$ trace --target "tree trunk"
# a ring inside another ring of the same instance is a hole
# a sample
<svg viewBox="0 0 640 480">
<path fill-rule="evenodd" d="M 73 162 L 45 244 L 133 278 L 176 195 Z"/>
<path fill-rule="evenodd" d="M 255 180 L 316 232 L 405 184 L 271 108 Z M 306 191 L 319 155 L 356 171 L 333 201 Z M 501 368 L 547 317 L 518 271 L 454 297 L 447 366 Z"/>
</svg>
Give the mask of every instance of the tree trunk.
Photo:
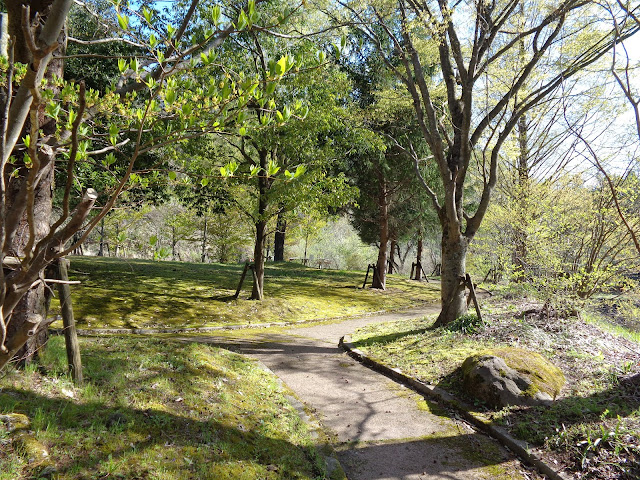
<svg viewBox="0 0 640 480">
<path fill-rule="evenodd" d="M 377 274 L 373 276 L 372 287 L 384 290 L 386 286 L 387 256 L 387 246 L 389 239 L 388 209 L 386 185 L 381 175 L 379 175 L 380 189 L 378 201 L 379 213 L 379 223 L 380 235 L 379 240 L 380 242 L 376 267 Z"/>
<path fill-rule="evenodd" d="M 261 300 L 264 298 L 263 294 L 264 272 L 264 258 L 266 222 L 262 221 L 256 224 L 256 240 L 254 250 L 254 264 L 255 280 L 253 286 L 251 298 L 253 300 Z"/>
<path fill-rule="evenodd" d="M 204 263 L 206 259 L 206 254 L 207 232 L 207 215 L 205 212 L 204 217 L 204 222 L 202 239 L 201 250 L 201 262 Z"/>
<path fill-rule="evenodd" d="M 261 174 L 258 178 L 258 190 L 259 194 L 258 205 L 258 219 L 255 224 L 256 232 L 254 252 L 254 281 L 251 298 L 253 300 L 263 300 L 264 268 L 264 254 L 266 238 L 267 219 L 265 218 L 268 202 L 269 178 Z M 267 168 L 267 151 L 262 150 L 259 153 L 260 165 L 264 173 Z"/>
<path fill-rule="evenodd" d="M 105 237 L 104 226 L 104 216 L 101 220 L 100 225 L 100 233 L 99 246 L 99 250 L 97 256 L 101 256 L 100 257 L 104 256 Z"/>
<path fill-rule="evenodd" d="M 388 274 L 393 274 L 394 272 L 395 258 L 395 254 L 397 247 L 397 242 L 395 238 L 391 239 L 389 254 L 388 269 Z"/>
<path fill-rule="evenodd" d="M 421 280 L 422 276 L 422 263 L 421 263 L 423 251 L 423 243 L 422 232 L 418 231 L 417 253 L 416 256 L 416 267 L 414 279 L 417 280 Z"/>
<path fill-rule="evenodd" d="M 441 297 L 442 309 L 436 322 L 436 325 L 446 325 L 465 313 L 467 309 L 465 290 L 463 283 L 466 272 L 466 256 L 468 245 L 468 241 L 466 237 L 460 234 L 452 236 L 447 228 L 443 228 L 443 234 L 441 246 L 442 259 L 441 278 Z"/>
<path fill-rule="evenodd" d="M 175 226 L 172 226 L 172 238 L 171 242 L 172 254 L 172 260 L 175 261 L 176 259 L 176 248 L 177 244 L 176 235 L 176 231 Z"/>
<path fill-rule="evenodd" d="M 515 192 L 516 196 L 515 202 L 516 216 L 514 224 L 513 240 L 514 246 L 512 257 L 515 273 L 515 281 L 522 281 L 526 279 L 527 258 L 528 250 L 527 245 L 528 241 L 527 234 L 528 209 L 529 201 L 528 133 L 527 130 L 527 118 L 524 114 L 518 121 L 518 131 L 519 151 Z"/>
<path fill-rule="evenodd" d="M 284 251 L 286 228 L 286 220 L 285 220 L 282 212 L 279 212 L 277 219 L 276 230 L 274 236 L 274 261 L 279 262 L 284 261 Z"/>
<path fill-rule="evenodd" d="M 15 355 L 23 362 L 30 362 L 42 346 L 43 336 L 42 331 L 47 329 L 46 317 L 50 298 L 50 291 L 39 281 L 37 286 L 29 289 L 14 309 L 7 330 L 7 340 L 17 336 L 31 317 L 44 319 L 37 329 Z M 53 149 L 39 149 L 40 162 L 44 166 L 42 176 L 35 188 L 34 213 L 35 241 L 41 240 L 49 233 L 52 208 L 55 154 Z M 47 18 L 53 0 L 23 1 L 6 2 L 8 14 L 9 35 L 17 40 L 15 46 L 15 61 L 30 64 L 32 60 L 21 25 L 22 5 L 30 5 L 31 20 Z M 29 225 L 25 211 L 10 248 L 9 255 L 20 257 L 24 255 L 24 250 L 29 240 Z M 66 41 L 66 34 L 63 29 L 58 39 L 59 46 L 54 52 L 45 76 L 45 80 L 51 80 L 54 76 L 63 77 L 63 60 L 59 57 L 64 54 L 64 48 Z M 23 166 L 20 170 L 18 176 L 8 179 L 7 192 L 7 211 L 11 211 L 15 206 L 21 188 L 29 173 L 29 169 Z M 53 135 L 56 131 L 56 123 L 44 115 L 44 104 L 37 113 L 42 135 Z M 36 39 L 39 32 L 39 26 L 36 32 Z M 43 269 L 41 276 L 45 277 Z M 31 128 L 28 122 L 27 129 Z"/>
</svg>

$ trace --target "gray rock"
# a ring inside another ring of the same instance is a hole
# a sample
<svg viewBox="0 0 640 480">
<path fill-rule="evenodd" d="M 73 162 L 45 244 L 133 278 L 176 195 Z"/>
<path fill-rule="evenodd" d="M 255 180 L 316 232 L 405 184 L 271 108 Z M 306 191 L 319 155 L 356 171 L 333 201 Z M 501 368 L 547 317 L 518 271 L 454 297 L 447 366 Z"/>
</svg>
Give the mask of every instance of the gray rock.
<svg viewBox="0 0 640 480">
<path fill-rule="evenodd" d="M 500 408 L 511 405 L 524 405 L 528 406 L 543 405 L 549 405 L 554 400 L 550 394 L 539 389 L 533 379 L 528 375 L 508 366 L 504 359 L 493 355 L 488 354 L 468 357 L 462 365 L 464 386 L 468 394 L 494 407 Z"/>
</svg>

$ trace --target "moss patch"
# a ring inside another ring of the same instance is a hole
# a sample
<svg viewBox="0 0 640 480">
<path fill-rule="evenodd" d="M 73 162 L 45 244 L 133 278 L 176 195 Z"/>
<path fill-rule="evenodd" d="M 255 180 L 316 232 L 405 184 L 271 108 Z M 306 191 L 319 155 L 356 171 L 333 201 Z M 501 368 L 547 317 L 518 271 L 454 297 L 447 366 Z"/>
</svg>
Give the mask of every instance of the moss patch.
<svg viewBox="0 0 640 480">
<path fill-rule="evenodd" d="M 388 276 L 388 291 L 356 288 L 362 285 L 365 272 L 355 272 L 313 269 L 298 264 L 282 262 L 267 264 L 265 274 L 265 300 L 259 302 L 248 300 L 252 281 L 247 279 L 239 299 L 233 299 L 243 266 L 239 264 L 206 264 L 89 257 L 72 257 L 70 275 L 73 280 L 81 280 L 81 284 L 72 288 L 74 312 L 80 328 L 171 328 L 221 326 L 233 324 L 254 324 L 274 322 L 291 322 L 356 315 L 411 306 L 421 301 L 437 301 L 440 292 L 437 285 L 410 281 L 398 275 Z"/>
<path fill-rule="evenodd" d="M 37 368 L 20 371 L 7 368 L 0 379 L 0 414 L 17 413 L 29 416 L 34 439 L 47 449 L 58 480 L 74 480 L 104 478 L 193 480 L 244 479 L 323 479 L 326 473 L 310 433 L 286 398 L 287 392 L 272 375 L 247 358 L 207 345 L 187 344 L 143 338 L 81 338 L 86 385 L 77 389 L 66 375 L 64 365 L 64 339 L 57 337 L 50 341 L 42 361 L 49 374 L 44 377 Z M 0 480 L 24 480 L 35 477 L 37 461 L 29 463 L 28 458 L 18 455 L 26 446 L 5 431 L 0 423 Z"/>
<path fill-rule="evenodd" d="M 565 377 L 561 370 L 538 353 L 523 349 L 515 348 L 505 348 L 490 349 L 487 353 L 504 359 L 506 364 L 531 380 L 532 384 L 532 391 L 525 392 L 533 396 L 537 391 L 541 391 L 550 395 L 555 399 L 559 394 L 566 381 Z"/>
</svg>

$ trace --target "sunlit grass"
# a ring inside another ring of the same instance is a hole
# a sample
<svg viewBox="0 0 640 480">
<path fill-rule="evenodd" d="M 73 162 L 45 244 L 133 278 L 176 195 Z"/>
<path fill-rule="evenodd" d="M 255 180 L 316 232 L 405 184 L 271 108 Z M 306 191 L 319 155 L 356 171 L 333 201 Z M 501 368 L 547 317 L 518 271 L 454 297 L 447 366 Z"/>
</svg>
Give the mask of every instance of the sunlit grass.
<svg viewBox="0 0 640 480">
<path fill-rule="evenodd" d="M 188 344 L 137 338 L 104 338 L 82 339 L 87 385 L 76 389 L 65 374 L 63 338 L 53 338 L 42 361 L 49 374 L 44 377 L 36 368 L 27 371 L 5 370 L 0 381 L 0 413 L 23 413 L 30 417 L 36 438 L 47 447 L 59 480 L 109 478 L 144 479 L 320 479 L 325 477 L 324 467 L 317 455 L 309 432 L 285 397 L 285 392 L 273 376 L 260 368 L 255 362 L 227 351 L 198 344 Z M 0 424 L 0 480 L 16 480 L 34 478 L 38 467 L 19 455 L 12 443 L 5 442 L 10 437 Z"/>
<path fill-rule="evenodd" d="M 239 264 L 202 264 L 175 262 L 160 262 L 92 257 L 72 257 L 71 277 L 83 283 L 72 288 L 73 306 L 79 326 L 83 328 L 111 327 L 116 328 L 175 328 L 299 321 L 356 315 L 374 311 L 388 310 L 414 305 L 421 301 L 437 301 L 438 287 L 435 283 L 425 284 L 394 275 L 389 278 L 387 292 L 361 288 L 365 273 L 314 269 L 291 263 L 267 264 L 265 279 L 265 299 L 260 302 L 248 300 L 252 282 L 249 275 L 238 300 L 233 299 L 243 266 Z"/>
</svg>

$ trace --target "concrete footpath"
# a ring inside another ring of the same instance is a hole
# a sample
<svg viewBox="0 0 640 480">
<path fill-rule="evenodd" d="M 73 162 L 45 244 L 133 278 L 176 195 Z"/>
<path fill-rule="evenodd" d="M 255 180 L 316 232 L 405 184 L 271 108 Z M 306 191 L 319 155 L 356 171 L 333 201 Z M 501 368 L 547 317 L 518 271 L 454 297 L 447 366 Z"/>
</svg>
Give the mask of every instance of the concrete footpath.
<svg viewBox="0 0 640 480">
<path fill-rule="evenodd" d="M 333 445 L 349 480 L 480 479 L 530 479 L 539 477 L 524 468 L 516 458 L 492 440 L 440 408 L 426 402 L 423 397 L 356 362 L 338 347 L 339 338 L 369 324 L 413 318 L 436 313 L 436 306 L 403 312 L 351 319 L 331 324 L 287 329 L 283 334 L 269 334 L 233 339 L 210 336 L 198 336 L 198 341 L 212 343 L 257 358 L 273 371 L 315 414 L 333 439 Z"/>
</svg>

